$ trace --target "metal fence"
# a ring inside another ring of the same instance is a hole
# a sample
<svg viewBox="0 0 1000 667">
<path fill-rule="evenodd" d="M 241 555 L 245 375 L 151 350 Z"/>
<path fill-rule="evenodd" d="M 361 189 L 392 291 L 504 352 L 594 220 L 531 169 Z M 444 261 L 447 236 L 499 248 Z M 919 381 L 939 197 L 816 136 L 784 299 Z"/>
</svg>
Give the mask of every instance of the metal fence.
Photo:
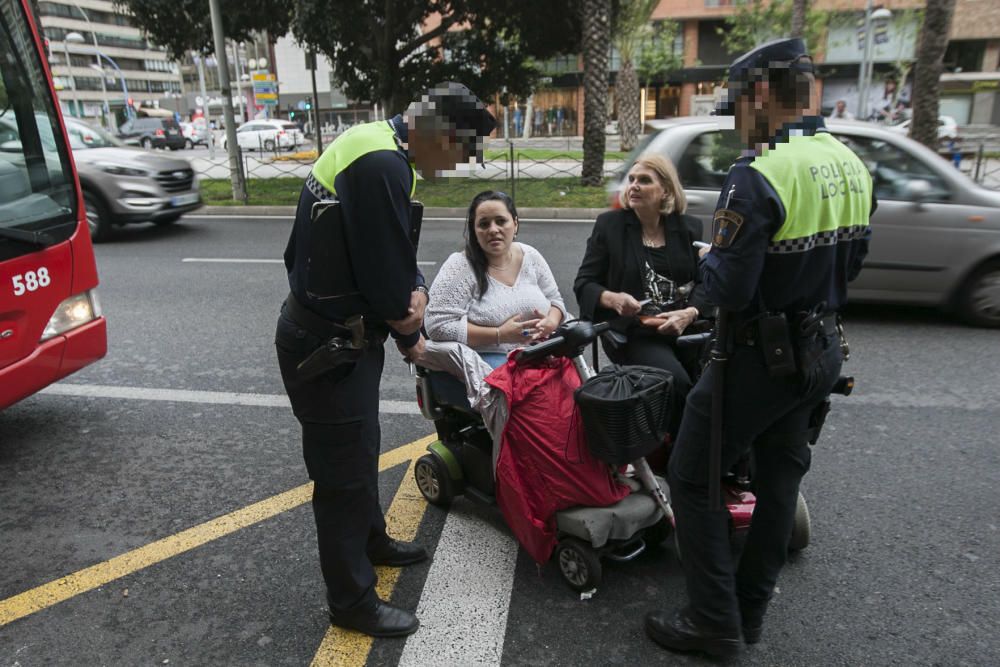
<svg viewBox="0 0 1000 667">
<path fill-rule="evenodd" d="M 540 159 L 532 158 L 532 152 L 518 149 L 511 143 L 503 153 L 488 159 L 480 166 L 463 166 L 441 185 L 446 193 L 449 186 L 454 186 L 457 192 L 464 191 L 464 184 L 470 179 L 502 183 L 504 190 L 516 198 L 517 182 L 523 180 L 581 177 L 582 158 L 569 152 Z M 315 151 L 288 151 L 284 152 L 248 151 L 238 150 L 239 160 L 249 195 L 266 187 L 264 181 L 279 178 L 293 178 L 305 180 L 317 158 Z M 214 157 L 196 157 L 188 159 L 194 171 L 203 179 L 231 180 L 231 169 L 228 155 L 219 149 Z M 623 166 L 623 160 L 604 160 L 604 176 L 614 176 Z"/>
</svg>

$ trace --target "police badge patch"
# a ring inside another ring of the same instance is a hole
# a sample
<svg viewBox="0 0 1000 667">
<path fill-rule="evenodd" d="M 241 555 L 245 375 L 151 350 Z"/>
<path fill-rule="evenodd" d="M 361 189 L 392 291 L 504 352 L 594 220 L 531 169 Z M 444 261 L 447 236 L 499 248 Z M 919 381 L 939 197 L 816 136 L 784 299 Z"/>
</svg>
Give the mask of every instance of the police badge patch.
<svg viewBox="0 0 1000 667">
<path fill-rule="evenodd" d="M 743 216 L 730 209 L 721 209 L 715 212 L 713 223 L 713 245 L 720 248 L 728 248 L 733 242 L 737 234 L 744 222 Z"/>
</svg>

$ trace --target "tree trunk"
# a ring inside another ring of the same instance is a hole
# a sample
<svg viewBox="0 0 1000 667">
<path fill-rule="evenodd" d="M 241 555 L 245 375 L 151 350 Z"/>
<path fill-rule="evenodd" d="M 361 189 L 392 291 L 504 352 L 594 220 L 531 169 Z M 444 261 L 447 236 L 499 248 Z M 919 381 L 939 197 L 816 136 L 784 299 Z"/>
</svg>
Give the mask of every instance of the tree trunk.
<svg viewBox="0 0 1000 667">
<path fill-rule="evenodd" d="M 621 151 L 632 151 L 636 145 L 641 128 L 640 107 L 641 98 L 638 79 L 632 61 L 623 59 L 616 81 L 616 95 L 618 106 L 618 112 L 620 147 Z"/>
<path fill-rule="evenodd" d="M 807 11 L 808 11 L 808 0 L 793 0 L 792 5 L 791 28 L 791 37 L 804 37 Z M 806 45 L 811 46 L 815 49 L 816 45 Z"/>
<path fill-rule="evenodd" d="M 938 123 L 940 88 L 940 78 L 943 68 L 943 57 L 945 53 L 956 0 L 934 0 L 928 2 L 925 11 L 918 44 L 912 97 L 913 103 L 913 117 L 910 136 L 934 151 L 939 148 Z"/>
<path fill-rule="evenodd" d="M 610 48 L 610 18 L 611 0 L 585 0 L 581 3 L 584 59 L 584 123 L 582 185 L 600 185 L 603 181 L 603 169 L 605 146 L 605 128 L 607 117 L 608 73 L 608 60 Z"/>
</svg>

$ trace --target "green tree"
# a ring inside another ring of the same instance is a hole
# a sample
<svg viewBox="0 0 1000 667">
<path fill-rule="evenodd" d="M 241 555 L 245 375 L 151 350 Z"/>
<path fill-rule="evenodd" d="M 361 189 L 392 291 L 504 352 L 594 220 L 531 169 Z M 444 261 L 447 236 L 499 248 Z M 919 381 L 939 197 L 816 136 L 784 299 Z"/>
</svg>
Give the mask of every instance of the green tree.
<svg viewBox="0 0 1000 667">
<path fill-rule="evenodd" d="M 751 0 L 739 5 L 737 11 L 725 19 L 725 26 L 716 30 L 723 37 L 723 44 L 727 51 L 734 54 L 740 54 L 770 40 L 793 35 L 793 24 L 794 4 L 802 0 L 773 0 L 769 2 L 762 0 Z M 804 11 L 804 23 L 800 35 L 811 49 L 815 49 L 821 42 L 829 20 L 830 12 L 802 7 L 798 7 L 799 12 Z"/>
<path fill-rule="evenodd" d="M 382 4 L 352 0 L 295 0 L 296 12 L 291 30 L 299 42 L 326 56 L 332 64 L 333 76 L 351 99 L 379 101 L 389 113 L 399 112 L 430 84 L 445 80 L 461 80 L 484 98 L 503 93 L 501 103 L 511 98 L 528 98 L 540 76 L 534 61 L 577 50 L 579 43 L 579 28 L 573 0 L 534 2 L 527 0 L 393 0 Z M 421 26 L 434 26 L 422 31 Z"/>
<path fill-rule="evenodd" d="M 611 45 L 611 0 L 583 0 L 580 4 L 584 69 L 584 122 L 582 180 L 582 185 L 600 185 L 603 181 L 603 170 L 605 146 L 605 128 L 607 116 L 608 76 L 608 62 Z"/>
<path fill-rule="evenodd" d="M 652 31 L 649 23 L 651 14 L 658 4 L 658 0 L 619 0 L 618 10 L 612 29 L 612 42 L 620 55 L 620 66 L 617 74 L 615 94 L 618 106 L 618 118 L 621 150 L 630 151 L 635 147 L 640 129 L 640 96 L 639 83 L 635 66 L 636 58 Z"/>
<path fill-rule="evenodd" d="M 215 51 L 207 0 L 114 0 L 115 8 L 132 14 L 132 23 L 141 30 L 150 40 L 167 49 L 173 59 L 182 60 L 187 50 L 208 53 Z M 227 38 L 239 41 L 249 40 L 254 32 L 266 30 L 270 35 L 283 35 L 287 33 L 292 19 L 294 0 L 220 0 L 224 31 Z"/>
</svg>

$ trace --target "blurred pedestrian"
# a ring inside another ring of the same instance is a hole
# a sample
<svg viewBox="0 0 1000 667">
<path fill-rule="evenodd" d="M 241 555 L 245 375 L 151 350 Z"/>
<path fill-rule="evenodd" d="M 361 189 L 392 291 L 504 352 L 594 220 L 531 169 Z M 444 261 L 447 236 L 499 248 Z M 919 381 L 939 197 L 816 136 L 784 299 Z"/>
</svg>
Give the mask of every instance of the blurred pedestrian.
<svg viewBox="0 0 1000 667">
<path fill-rule="evenodd" d="M 836 101 L 834 110 L 831 113 L 828 118 L 838 120 L 854 120 L 855 117 L 847 108 L 846 100 L 840 99 Z"/>
</svg>

